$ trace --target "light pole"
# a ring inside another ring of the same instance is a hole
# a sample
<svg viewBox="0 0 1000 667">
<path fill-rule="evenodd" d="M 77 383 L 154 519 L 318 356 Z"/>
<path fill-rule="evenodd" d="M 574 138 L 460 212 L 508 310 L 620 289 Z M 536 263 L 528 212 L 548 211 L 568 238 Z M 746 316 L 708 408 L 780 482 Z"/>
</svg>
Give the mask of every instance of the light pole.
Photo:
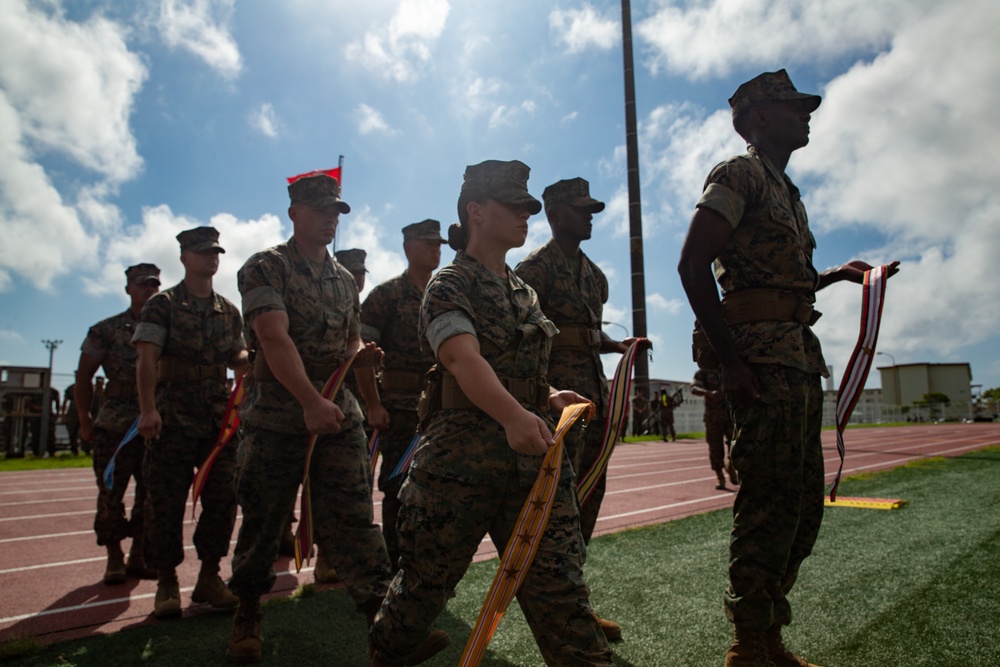
<svg viewBox="0 0 1000 667">
<path fill-rule="evenodd" d="M 616 326 L 622 329 L 625 333 L 625 337 L 628 338 L 629 334 L 628 330 L 625 326 L 620 324 L 616 322 L 606 321 L 601 321 L 602 326 L 606 326 L 610 325 L 612 326 Z"/>
<path fill-rule="evenodd" d="M 49 351 L 48 371 L 43 394 L 39 448 L 48 451 L 48 436 L 50 426 L 54 429 L 54 425 L 50 425 L 49 418 L 51 401 L 51 384 L 53 360 L 54 352 L 63 341 L 61 340 L 42 340 L 41 342 L 46 346 Z M 40 451 L 36 455 L 40 454 Z"/>
</svg>

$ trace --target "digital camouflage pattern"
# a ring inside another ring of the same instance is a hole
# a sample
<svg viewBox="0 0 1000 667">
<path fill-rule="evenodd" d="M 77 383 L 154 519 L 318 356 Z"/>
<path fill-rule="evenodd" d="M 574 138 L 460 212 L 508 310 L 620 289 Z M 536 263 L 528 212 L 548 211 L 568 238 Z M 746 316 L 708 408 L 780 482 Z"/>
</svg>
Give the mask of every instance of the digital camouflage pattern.
<svg viewBox="0 0 1000 667">
<path fill-rule="evenodd" d="M 823 399 L 819 376 L 828 374 L 818 340 L 809 327 L 797 322 L 762 321 L 729 326 L 738 350 L 752 368 L 760 390 L 760 398 L 750 406 L 733 406 L 734 437 L 729 456 L 742 482 L 735 501 L 729 556 L 730 585 L 724 597 L 728 619 L 748 630 L 765 630 L 773 624 L 786 625 L 792 620 L 787 595 L 795 583 L 801 562 L 808 556 L 819 532 L 823 509 L 823 459 L 820 437 Z M 754 287 L 788 291 L 813 304 L 819 276 L 811 261 L 815 243 L 797 187 L 764 154 L 751 145 L 745 155 L 735 157 L 713 168 L 698 206 L 713 210 L 728 220 L 735 230 L 715 263 L 715 274 L 724 294 Z"/>
<path fill-rule="evenodd" d="M 752 368 L 765 396 L 750 407 L 735 407 L 734 412 L 735 435 L 730 454 L 742 482 L 735 501 L 729 565 L 730 584 L 725 593 L 726 614 L 732 622 L 763 631 L 773 623 L 788 625 L 791 621 L 791 608 L 787 596 L 796 581 L 801 563 L 811 552 L 819 532 L 824 506 L 824 466 L 821 439 L 823 393 L 819 376 L 783 366 L 757 364 Z"/>
<path fill-rule="evenodd" d="M 123 435 L 139 414 L 139 407 L 135 392 L 136 380 L 136 364 L 137 354 L 132 339 L 139 321 L 130 310 L 126 311 L 103 320 L 89 328 L 87 336 L 81 346 L 81 351 L 99 361 L 104 373 L 111 385 L 123 385 L 129 388 L 127 397 L 106 397 L 97 413 L 94 425 L 112 432 L 119 432 Z"/>
<path fill-rule="evenodd" d="M 715 262 L 715 273 L 723 294 L 757 288 L 775 289 L 791 292 L 810 304 L 814 304 L 818 274 L 811 261 L 816 246 L 797 187 L 762 153 L 750 146 L 747 154 L 734 157 L 716 166 L 706 181 L 704 193 L 696 206 L 709 209 L 724 217 L 734 228 L 732 236 Z M 785 365 L 809 372 L 828 374 L 819 341 L 808 326 L 795 322 L 757 321 L 730 326 L 736 345 L 744 359 L 751 363 L 769 363 Z"/>
<path fill-rule="evenodd" d="M 527 165 L 517 160 L 507 161 L 489 160 L 466 168 L 461 194 L 476 197 L 484 196 L 506 205 L 517 206 L 525 206 L 531 214 L 538 214 L 543 204 L 529 194 L 527 187 L 530 169 Z"/>
<path fill-rule="evenodd" d="M 94 440 L 92 444 L 93 465 L 98 492 L 94 529 L 99 546 L 117 543 L 129 536 L 141 537 L 144 523 L 144 503 L 146 492 L 142 469 L 143 449 L 142 439 L 138 437 L 124 447 L 117 457 L 112 489 L 108 490 L 104 481 L 105 470 L 123 436 L 139 414 L 138 401 L 135 394 L 137 353 L 131 341 L 138 322 L 130 309 L 101 321 L 91 327 L 81 347 L 81 351 L 99 361 L 110 385 L 127 386 L 126 396 L 106 396 L 101 403 L 94 425 Z M 130 520 L 126 518 L 124 498 L 129 482 L 135 477 L 135 496 Z M 78 418 L 75 405 L 71 413 Z"/>
<path fill-rule="evenodd" d="M 429 337 L 440 342 L 458 333 L 471 333 L 479 339 L 483 355 L 498 376 L 517 378 L 546 378 L 549 349 L 556 328 L 542 313 L 535 293 L 508 267 L 506 281 L 494 274 L 469 254 L 459 251 L 453 263 L 439 271 L 429 282 L 422 306 L 418 331 L 422 347 L 429 352 L 432 348 Z M 484 483 L 509 474 L 513 465 L 523 469 L 533 481 L 542 457 L 522 457 L 509 448 L 501 426 L 485 413 L 477 410 L 442 410 L 422 432 L 422 440 L 410 467 L 472 483 Z M 460 440 L 464 443 L 451 442 L 449 446 L 428 447 L 430 441 L 450 442 L 451 436 L 467 431 Z M 469 433 L 483 436 L 475 438 L 476 446 L 467 445 Z M 537 413 L 537 406 L 523 404 Z"/>
<path fill-rule="evenodd" d="M 335 256 L 336 260 L 348 270 L 352 273 L 361 273 L 367 271 L 365 264 L 367 254 L 365 250 L 361 249 L 348 249 L 344 250 L 336 251 Z"/>
<path fill-rule="evenodd" d="M 144 553 L 147 566 L 159 569 L 174 568 L 184 560 L 183 527 L 187 508 L 186 504 L 195 469 L 201 465 L 212 450 L 219 432 L 229 396 L 223 379 L 205 378 L 198 380 L 178 380 L 158 381 L 156 387 L 156 405 L 163 422 L 160 439 L 145 441 L 143 474 L 147 484 L 146 523 Z M 152 296 L 143 307 L 132 342 L 148 342 L 161 346 L 161 359 L 175 358 L 197 366 L 227 365 L 245 347 L 239 310 L 229 301 L 217 293 L 203 299 L 193 297 L 182 282 Z M 236 514 L 235 479 L 235 451 L 227 446 L 214 463 L 200 498 L 202 508 L 194 535 L 194 542 L 199 560 L 212 562 L 227 555 Z"/>
<path fill-rule="evenodd" d="M 205 226 L 183 231 L 175 236 L 180 245 L 181 251 L 200 252 L 213 250 L 224 253 L 225 251 L 218 242 L 220 234 L 215 228 Z"/>
<path fill-rule="evenodd" d="M 604 203 L 592 197 L 589 190 L 589 182 L 582 178 L 577 178 L 561 180 L 547 187 L 543 192 L 543 200 L 546 210 L 557 204 L 566 204 L 576 207 L 587 208 L 590 212 L 595 213 L 603 211 L 605 207 Z"/>
<path fill-rule="evenodd" d="M 432 219 L 426 219 L 420 222 L 407 225 L 402 230 L 404 241 L 421 240 L 435 241 L 443 244 L 448 242 L 440 235 L 440 222 Z"/>
<path fill-rule="evenodd" d="M 274 310 L 286 311 L 289 319 L 289 333 L 305 365 L 339 366 L 347 357 L 347 343 L 349 338 L 360 333 L 360 304 L 355 282 L 348 271 L 328 256 L 323 265 L 315 265 L 304 256 L 293 239 L 252 256 L 238 272 L 238 284 L 246 317 L 250 350 L 259 350 L 259 344 L 253 331 L 253 320 L 257 315 Z M 294 396 L 278 381 L 257 381 L 250 373 L 245 382 L 246 392 L 240 413 L 242 423 L 282 433 L 307 436 L 302 408 Z M 354 394 L 347 390 L 338 395 L 337 404 L 351 419 L 361 413 Z M 319 391 L 327 378 L 313 378 L 313 384 Z M 260 358 L 254 358 L 253 365 L 261 363 Z"/>
<path fill-rule="evenodd" d="M 238 307 L 217 292 L 204 299 L 193 297 L 182 282 L 152 296 L 144 305 L 132 342 L 151 342 L 161 347 L 161 359 L 175 358 L 200 366 L 226 365 L 246 347 L 243 335 L 243 323 Z M 217 437 L 229 396 L 223 379 L 207 378 L 193 381 L 157 381 L 156 404 L 161 416 L 164 430 L 180 430 L 192 437 Z"/>
<path fill-rule="evenodd" d="M 710 466 L 714 471 L 724 470 L 725 444 L 733 438 L 733 426 L 732 417 L 728 403 L 721 391 L 721 379 L 719 371 L 710 371 L 700 370 L 696 372 L 693 384 L 701 387 L 707 391 L 720 392 L 715 394 L 704 394 L 704 414 L 703 419 L 706 429 L 706 441 L 709 447 Z"/>
<path fill-rule="evenodd" d="M 385 354 L 383 365 L 385 370 L 425 374 L 434 363 L 434 355 L 427 349 L 422 349 L 417 335 L 421 302 L 423 295 L 405 272 L 375 287 L 366 298 L 361 307 L 361 335 L 364 340 L 376 342 Z M 416 411 L 419 392 L 394 390 L 390 387 L 380 390 L 381 402 L 389 409 L 398 409 Z"/>
<path fill-rule="evenodd" d="M 810 113 L 816 109 L 821 104 L 821 97 L 817 95 L 802 93 L 795 88 L 785 69 L 774 72 L 765 72 L 751 80 L 742 84 L 728 101 L 731 107 L 734 119 L 743 110 L 755 104 L 766 101 L 799 100 L 808 100 Z"/>
<path fill-rule="evenodd" d="M 297 179 L 287 186 L 291 205 L 301 204 L 317 208 L 335 207 L 343 214 L 350 213 L 350 206 L 340 198 L 340 185 L 336 179 L 323 173 L 314 173 L 316 174 Z"/>
<path fill-rule="evenodd" d="M 553 239 L 527 255 L 515 269 L 516 275 L 536 291 L 542 311 L 559 327 L 583 327 L 600 332 L 604 305 L 609 295 L 608 281 L 602 271 L 582 252 L 578 253 L 579 271 L 570 263 Z M 609 391 L 600 356 L 600 347 L 595 345 L 589 349 L 552 347 L 548 362 L 548 382 L 557 389 L 570 389 L 593 401 L 597 409 L 594 417 L 587 425 L 577 422 L 565 439 L 567 454 L 577 476 L 585 474 L 599 456 L 605 428 Z M 588 501 L 580 510 L 582 533 L 588 542 L 593 532 L 606 488 L 606 476 L 602 476 Z"/>
<path fill-rule="evenodd" d="M 375 287 L 367 297 L 361 307 L 362 339 L 377 343 L 384 353 L 383 365 L 385 372 L 401 371 L 423 377 L 434 363 L 434 358 L 429 350 L 421 349 L 417 334 L 421 301 L 423 295 L 405 272 Z M 404 477 L 389 478 L 404 455 L 416 431 L 419 390 L 394 389 L 391 384 L 380 388 L 380 400 L 390 414 L 390 428 L 380 430 L 380 448 L 382 459 L 377 485 L 384 495 L 382 507 L 383 531 L 391 562 L 395 563 L 398 556 L 396 525 L 400 504 L 397 496 Z"/>
<path fill-rule="evenodd" d="M 482 538 L 488 533 L 502 553 L 544 457 L 519 455 L 509 447 L 503 427 L 480 410 L 438 410 L 432 414 L 399 497 L 403 504 L 399 520 L 400 566 L 372 629 L 373 644 L 389 657 L 406 657 L 422 640 L 472 560 Z M 458 333 L 477 334 L 487 362 L 501 375 L 523 378 L 544 375 L 550 338 L 556 329 L 542 314 L 534 292 L 509 269 L 506 281 L 495 275 L 468 254 L 459 251 L 453 263 L 443 269 L 430 281 L 421 311 L 420 328 L 422 345 L 429 336 L 437 344 Z M 517 596 L 545 660 L 548 665 L 612 665 L 610 648 L 589 607 L 589 591 L 581 575 L 585 548 L 579 526 L 574 479 L 568 459 L 564 458 L 552 513 L 534 561 Z"/>
<path fill-rule="evenodd" d="M 278 381 L 250 379 L 241 412 L 240 471 L 238 489 L 243 521 L 234 554 L 231 588 L 237 595 L 257 596 L 269 590 L 274 580 L 273 563 L 304 472 L 308 441 L 301 404 Z M 361 410 L 353 394 L 343 386 L 334 400 L 346 416 L 338 434 L 318 437 L 311 463 L 312 510 L 316 542 L 337 572 L 360 609 L 371 610 L 384 595 L 391 572 L 381 532 L 374 523 L 369 464 Z M 258 347 L 252 324 L 258 315 L 279 309 L 288 313 L 288 333 L 306 365 L 346 359 L 348 338 L 360 333 L 359 300 L 353 277 L 328 255 L 321 266 L 307 260 L 293 239 L 252 256 L 239 271 L 238 279 L 252 347 Z M 313 381 L 319 391 L 326 378 Z"/>
<path fill-rule="evenodd" d="M 347 591 L 360 610 L 369 610 L 382 601 L 392 574 L 381 531 L 374 521 L 367 448 L 359 413 L 344 421 L 340 434 L 318 437 L 310 465 L 310 481 L 315 542 L 345 584 Z M 257 597 L 269 592 L 275 580 L 274 563 L 287 519 L 294 508 L 305 465 L 308 440 L 252 426 L 243 426 L 239 446 L 238 496 L 243 515 L 233 559 L 233 574 L 228 586 L 238 596 Z"/>
</svg>

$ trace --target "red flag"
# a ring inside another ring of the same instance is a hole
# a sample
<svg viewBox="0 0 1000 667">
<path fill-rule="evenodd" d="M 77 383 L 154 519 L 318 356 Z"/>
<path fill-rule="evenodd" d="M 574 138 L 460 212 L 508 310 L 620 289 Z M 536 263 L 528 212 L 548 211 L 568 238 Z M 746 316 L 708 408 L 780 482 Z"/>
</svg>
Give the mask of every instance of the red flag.
<svg viewBox="0 0 1000 667">
<path fill-rule="evenodd" d="M 339 185 L 341 182 L 341 167 L 334 168 L 325 170 L 317 170 L 304 173 L 290 177 L 286 179 L 289 184 L 293 183 L 298 180 L 306 177 L 310 177 L 318 175 L 327 175 L 337 180 Z"/>
</svg>

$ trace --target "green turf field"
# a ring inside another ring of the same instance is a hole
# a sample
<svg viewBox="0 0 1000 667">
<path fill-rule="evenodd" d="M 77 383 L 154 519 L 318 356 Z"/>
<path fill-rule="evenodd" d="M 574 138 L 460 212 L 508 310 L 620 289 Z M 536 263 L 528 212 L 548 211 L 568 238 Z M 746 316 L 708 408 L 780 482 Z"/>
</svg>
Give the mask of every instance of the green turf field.
<svg viewBox="0 0 1000 667">
<path fill-rule="evenodd" d="M 1000 617 L 1000 483 L 1000 446 L 956 458 L 927 460 L 890 472 L 847 479 L 840 495 L 903 498 L 910 505 L 894 511 L 829 507 L 817 550 L 804 566 L 792 599 L 797 620 L 786 632 L 787 643 L 824 667 L 971 667 L 1000 665 L 996 625 Z M 719 511 L 665 524 L 598 538 L 591 544 L 587 569 L 596 611 L 623 624 L 626 640 L 614 646 L 617 664 L 626 667 L 719 667 L 731 632 L 722 611 L 729 512 Z M 90 665 L 106 667 L 141 665 L 222 665 L 230 621 L 228 613 L 171 622 L 43 648 L 32 655 L 10 661 L 18 665 Z M 313 594 L 310 588 L 302 596 L 266 606 L 264 665 L 335 665 L 339 667 L 367 666 L 364 625 L 342 590 Z M 496 560 L 474 565 L 437 625 L 451 633 L 455 643 L 426 666 L 455 666 L 496 567 Z M 542 664 L 530 634 L 515 605 L 500 626 L 484 665 L 492 667 L 528 667 Z"/>
</svg>

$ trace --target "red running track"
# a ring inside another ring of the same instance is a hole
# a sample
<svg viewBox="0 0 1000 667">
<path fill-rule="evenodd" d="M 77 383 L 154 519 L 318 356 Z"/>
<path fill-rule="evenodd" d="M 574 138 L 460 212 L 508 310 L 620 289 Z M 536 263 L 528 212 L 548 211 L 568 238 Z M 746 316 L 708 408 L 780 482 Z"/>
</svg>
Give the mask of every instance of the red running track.
<svg viewBox="0 0 1000 667">
<path fill-rule="evenodd" d="M 0 641 L 19 636 L 32 636 L 46 642 L 60 641 L 155 622 L 150 615 L 156 582 L 131 580 L 119 586 L 105 586 L 101 582 L 105 561 L 104 549 L 97 547 L 91 530 L 96 494 L 94 475 L 90 469 L 0 473 Z M 610 462 L 608 490 L 595 533 L 604 534 L 633 527 L 654 524 L 731 506 L 734 492 L 715 490 L 716 477 L 708 467 L 707 447 L 703 441 L 684 440 L 674 443 L 619 444 Z M 945 424 L 884 428 L 853 429 L 848 432 L 844 474 L 889 469 L 926 456 L 955 456 L 1000 442 L 1000 424 Z M 189 595 L 197 576 L 198 562 L 191 546 L 188 558 L 179 570 L 185 617 L 208 612 L 207 605 L 190 605 Z M 313 582 L 311 566 L 297 574 L 286 558 L 275 565 L 280 573 L 272 595 L 287 595 L 300 584 Z M 832 479 L 838 463 L 834 431 L 823 432 L 828 483 Z M 492 543 L 486 539 L 476 559 L 496 556 Z M 375 493 L 376 520 L 380 520 L 381 494 Z M 187 522 L 185 537 L 189 545 L 194 524 Z M 229 562 L 223 564 L 223 576 L 229 572 Z"/>
</svg>

